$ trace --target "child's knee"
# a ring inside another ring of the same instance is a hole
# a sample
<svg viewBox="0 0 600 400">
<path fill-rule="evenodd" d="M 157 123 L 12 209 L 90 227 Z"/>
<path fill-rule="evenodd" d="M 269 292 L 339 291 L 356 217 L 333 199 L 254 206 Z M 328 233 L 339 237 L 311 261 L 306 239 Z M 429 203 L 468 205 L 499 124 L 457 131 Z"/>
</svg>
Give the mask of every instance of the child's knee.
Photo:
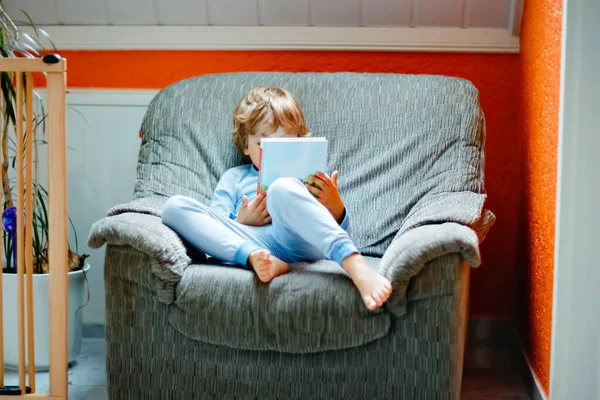
<svg viewBox="0 0 600 400">
<path fill-rule="evenodd" d="M 181 210 L 185 202 L 185 197 L 180 195 L 176 195 L 169 198 L 165 203 L 163 207 L 162 218 L 162 222 L 167 225 L 171 225 L 179 219 Z"/>
<path fill-rule="evenodd" d="M 184 213 L 192 207 L 197 212 L 204 212 L 208 207 L 201 203 L 191 198 L 181 195 L 176 195 L 169 198 L 165 203 L 163 207 L 162 220 L 166 225 L 175 225 L 179 221 L 185 218 Z"/>
<path fill-rule="evenodd" d="M 289 199 L 298 188 L 300 186 L 302 186 L 301 182 L 295 178 L 277 178 L 269 187 L 267 193 L 267 201 L 280 202 Z"/>
</svg>

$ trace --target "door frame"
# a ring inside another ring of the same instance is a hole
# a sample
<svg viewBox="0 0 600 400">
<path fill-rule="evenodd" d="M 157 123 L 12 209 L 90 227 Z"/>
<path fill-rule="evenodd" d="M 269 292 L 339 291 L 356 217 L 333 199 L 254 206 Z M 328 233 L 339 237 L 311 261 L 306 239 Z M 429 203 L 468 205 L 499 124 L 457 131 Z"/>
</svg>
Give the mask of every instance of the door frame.
<svg viewBox="0 0 600 400">
<path fill-rule="evenodd" d="M 600 186 L 600 110 L 597 99 L 600 92 L 600 22 L 600 2 L 596 0 L 564 0 L 563 13 L 558 159 L 555 259 L 550 384 L 550 398 L 558 400 L 600 398 Z"/>
</svg>

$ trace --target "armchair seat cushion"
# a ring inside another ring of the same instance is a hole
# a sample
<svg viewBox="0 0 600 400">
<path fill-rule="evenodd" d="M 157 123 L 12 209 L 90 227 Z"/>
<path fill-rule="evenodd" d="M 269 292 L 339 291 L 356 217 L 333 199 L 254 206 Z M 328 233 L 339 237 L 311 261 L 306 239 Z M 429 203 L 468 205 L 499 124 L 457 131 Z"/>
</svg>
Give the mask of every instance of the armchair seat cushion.
<svg viewBox="0 0 600 400">
<path fill-rule="evenodd" d="M 170 307 L 170 323 L 179 331 L 190 338 L 212 344 L 250 350 L 274 350 L 291 353 L 311 353 L 359 346 L 387 335 L 391 321 L 391 315 L 382 309 L 375 311 L 367 310 L 358 292 L 345 272 L 335 262 L 321 261 L 316 263 L 300 263 L 292 265 L 290 273 L 276 278 L 268 285 L 260 282 L 252 271 L 234 267 L 192 264 L 186 269 L 178 286 L 175 304 Z M 368 258 L 372 267 L 377 268 L 380 259 Z"/>
</svg>

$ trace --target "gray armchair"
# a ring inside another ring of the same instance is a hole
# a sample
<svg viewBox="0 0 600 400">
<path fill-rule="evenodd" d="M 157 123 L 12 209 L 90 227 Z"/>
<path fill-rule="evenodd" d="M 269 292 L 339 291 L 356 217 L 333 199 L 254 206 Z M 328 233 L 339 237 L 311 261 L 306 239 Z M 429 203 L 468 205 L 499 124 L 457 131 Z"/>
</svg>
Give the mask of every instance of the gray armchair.
<svg viewBox="0 0 600 400">
<path fill-rule="evenodd" d="M 153 99 L 144 119 L 133 202 L 115 207 L 92 227 L 89 243 L 94 249 L 107 244 L 105 263 L 107 368 L 110 399 L 459 399 L 467 315 L 469 269 L 480 265 L 479 245 L 494 222 L 494 215 L 484 208 L 485 194 L 483 177 L 485 128 L 477 90 L 467 81 L 449 77 L 343 73 L 333 74 L 243 73 L 194 77 L 166 87 Z M 332 261 L 292 264 L 290 273 L 264 285 L 250 271 L 210 263 L 160 222 L 162 205 L 170 195 L 183 194 L 208 204 L 220 175 L 243 161 L 230 136 L 232 113 L 238 99 L 251 88 L 265 85 L 286 87 L 300 102 L 313 135 L 328 137 L 330 142 L 329 165 L 340 172 L 339 187 L 352 218 L 351 236 L 369 263 L 392 281 L 393 293 L 383 309 L 368 312 L 346 273 Z"/>
</svg>

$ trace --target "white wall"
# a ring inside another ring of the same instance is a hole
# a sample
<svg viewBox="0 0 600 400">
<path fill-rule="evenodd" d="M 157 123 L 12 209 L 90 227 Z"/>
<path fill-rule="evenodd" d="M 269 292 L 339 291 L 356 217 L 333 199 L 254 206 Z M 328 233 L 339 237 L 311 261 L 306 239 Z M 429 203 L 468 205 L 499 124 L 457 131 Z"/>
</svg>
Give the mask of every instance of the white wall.
<svg viewBox="0 0 600 400">
<path fill-rule="evenodd" d="M 600 255 L 598 248 L 600 213 L 598 206 L 600 195 L 600 158 L 598 154 L 600 147 L 600 116 L 597 99 L 600 86 L 600 3 L 596 0 L 565 0 L 564 7 L 559 142 L 555 266 L 553 310 L 552 352 L 550 382 L 550 398 L 558 400 L 567 399 L 600 399 L 600 321 L 599 317 L 600 301 L 598 289 L 600 282 Z"/>
<path fill-rule="evenodd" d="M 67 152 L 68 184 L 68 209 L 79 237 L 79 252 L 90 254 L 89 262 L 93 266 L 88 275 L 91 288 L 91 300 L 84 312 L 84 322 L 89 323 L 104 323 L 104 298 L 103 267 L 105 247 L 98 250 L 91 250 L 86 244 L 91 225 L 99 219 L 105 216 L 108 209 L 117 204 L 130 201 L 132 197 L 138 151 L 140 143 L 138 133 L 147 104 L 153 93 L 139 95 L 134 92 L 104 91 L 78 91 L 67 96 L 67 141 L 70 148 Z M 74 247 L 73 234 L 69 237 Z"/>
</svg>

